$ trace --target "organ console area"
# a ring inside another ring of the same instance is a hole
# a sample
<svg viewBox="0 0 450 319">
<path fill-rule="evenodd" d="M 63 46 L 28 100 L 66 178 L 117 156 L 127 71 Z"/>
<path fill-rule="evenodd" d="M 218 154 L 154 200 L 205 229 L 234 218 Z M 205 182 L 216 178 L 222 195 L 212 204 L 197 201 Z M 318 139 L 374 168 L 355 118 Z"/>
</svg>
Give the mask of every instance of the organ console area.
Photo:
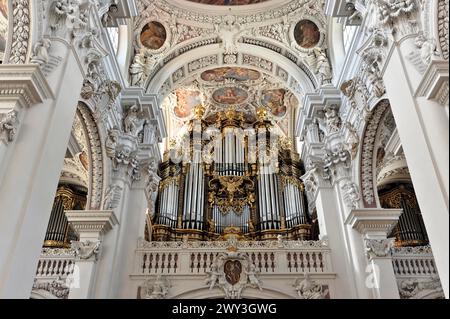
<svg viewBox="0 0 450 319">
<path fill-rule="evenodd" d="M 152 239 L 159 241 L 182 240 L 216 240 L 225 239 L 230 234 L 242 239 L 253 240 L 271 240 L 282 236 L 287 239 L 309 240 L 310 236 L 311 221 L 302 180 L 303 168 L 300 158 L 287 138 L 278 133 L 264 108 L 258 109 L 256 116 L 250 116 L 236 110 L 226 110 L 204 118 L 204 107 L 198 106 L 195 110 L 195 115 L 187 124 L 187 132 L 180 142 L 174 144 L 165 152 L 163 161 L 160 165 L 159 172 L 161 178 L 160 187 L 152 222 Z"/>
</svg>

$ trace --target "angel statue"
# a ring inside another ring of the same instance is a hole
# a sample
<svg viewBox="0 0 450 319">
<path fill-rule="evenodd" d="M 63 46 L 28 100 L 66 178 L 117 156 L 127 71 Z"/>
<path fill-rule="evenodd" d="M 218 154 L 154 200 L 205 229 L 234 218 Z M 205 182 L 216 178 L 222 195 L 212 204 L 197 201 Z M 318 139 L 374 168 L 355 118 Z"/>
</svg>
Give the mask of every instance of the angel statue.
<svg viewBox="0 0 450 319">
<path fill-rule="evenodd" d="M 33 50 L 33 55 L 31 58 L 30 62 L 38 64 L 42 66 L 48 63 L 49 59 L 49 55 L 48 51 L 51 46 L 51 42 L 48 38 L 43 38 L 43 39 L 39 41 L 34 45 Z"/>
<path fill-rule="evenodd" d="M 204 284 L 209 286 L 209 290 L 212 290 L 218 281 L 219 279 L 220 274 L 218 270 L 218 266 L 216 264 L 212 264 L 211 267 L 210 271 L 207 271 L 207 277 Z"/>
<path fill-rule="evenodd" d="M 138 107 L 135 103 L 128 111 L 128 112 L 124 120 L 124 128 L 125 132 L 137 137 L 140 132 L 144 129 L 144 125 L 146 124 L 146 119 L 139 116 Z"/>
<path fill-rule="evenodd" d="M 142 85 L 145 79 L 147 67 L 146 66 L 146 59 L 144 53 L 140 53 L 135 55 L 133 62 L 130 66 L 129 72 L 130 74 L 130 85 L 133 86 L 138 86 Z"/>
<path fill-rule="evenodd" d="M 257 288 L 260 290 L 262 290 L 262 283 L 257 277 L 258 270 L 257 272 L 256 267 L 253 263 L 249 265 L 249 270 L 246 271 L 247 276 L 250 287 Z"/>
</svg>

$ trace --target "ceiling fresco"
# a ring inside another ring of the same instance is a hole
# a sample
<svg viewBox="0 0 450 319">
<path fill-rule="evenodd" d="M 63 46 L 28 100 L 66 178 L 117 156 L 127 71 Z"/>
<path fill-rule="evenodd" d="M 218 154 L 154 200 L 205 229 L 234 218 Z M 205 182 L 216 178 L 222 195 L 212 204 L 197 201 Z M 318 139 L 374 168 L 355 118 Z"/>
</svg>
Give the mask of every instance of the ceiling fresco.
<svg viewBox="0 0 450 319">
<path fill-rule="evenodd" d="M 222 5 L 226 6 L 237 5 L 243 5 L 254 4 L 268 1 L 266 0 L 188 0 L 188 1 L 202 4 L 215 5 Z"/>
<path fill-rule="evenodd" d="M 176 105 L 173 111 L 176 116 L 181 119 L 185 119 L 190 117 L 194 108 L 202 103 L 201 92 L 194 90 L 178 90 L 175 92 L 176 96 Z"/>
<path fill-rule="evenodd" d="M 248 96 L 248 95 L 247 91 L 239 87 L 223 87 L 225 88 L 220 88 L 213 93 L 212 97 L 214 101 L 220 104 L 233 105 L 241 104 L 245 102 L 247 100 Z"/>
<path fill-rule="evenodd" d="M 261 97 L 261 102 L 262 106 L 266 107 L 275 117 L 282 117 L 286 115 L 287 109 L 285 101 L 286 90 L 282 89 L 276 89 L 272 90 L 266 90 L 262 92 Z"/>
<path fill-rule="evenodd" d="M 161 48 L 164 44 L 167 38 L 167 34 L 166 30 L 162 24 L 156 21 L 151 21 L 145 25 L 141 32 L 140 36 L 140 40 L 142 44 L 147 48 L 152 50 L 156 50 Z"/>
<path fill-rule="evenodd" d="M 240 82 L 252 80 L 250 81 L 259 80 L 261 76 L 260 72 L 253 70 L 245 68 L 237 67 L 222 67 L 206 71 L 201 74 L 201 80 L 209 82 L 222 82 L 228 79 L 233 79 Z"/>
<path fill-rule="evenodd" d="M 320 31 L 317 25 L 313 22 L 309 20 L 302 20 L 296 24 L 294 31 L 294 37 L 299 46 L 303 48 L 308 49 L 315 47 L 319 43 L 320 39 Z"/>
</svg>

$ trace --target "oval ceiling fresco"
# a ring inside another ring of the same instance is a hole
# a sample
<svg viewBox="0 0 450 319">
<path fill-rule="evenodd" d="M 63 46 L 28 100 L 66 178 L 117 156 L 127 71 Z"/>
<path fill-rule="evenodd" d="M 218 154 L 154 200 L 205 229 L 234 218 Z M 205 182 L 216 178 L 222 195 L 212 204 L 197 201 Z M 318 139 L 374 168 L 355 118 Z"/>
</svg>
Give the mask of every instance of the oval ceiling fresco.
<svg viewBox="0 0 450 319">
<path fill-rule="evenodd" d="M 140 35 L 140 40 L 142 44 L 147 48 L 152 50 L 156 50 L 161 48 L 164 44 L 166 40 L 167 36 L 166 30 L 164 26 L 160 23 L 156 21 L 151 21 L 144 26 Z"/>
<path fill-rule="evenodd" d="M 313 22 L 309 20 L 303 20 L 298 22 L 294 30 L 294 37 L 297 43 L 300 47 L 308 49 L 314 47 L 319 43 L 321 34 L 319 29 L 317 25 Z"/>
<path fill-rule="evenodd" d="M 238 87 L 225 87 L 219 89 L 214 92 L 212 96 L 214 101 L 220 104 L 232 105 L 235 104 L 241 104 L 246 101 L 248 97 L 248 93 L 243 89 Z"/>
<path fill-rule="evenodd" d="M 261 76 L 260 72 L 253 70 L 245 68 L 237 67 L 222 67 L 206 71 L 201 74 L 201 78 L 203 81 L 214 82 L 222 82 L 226 79 L 233 79 L 237 81 L 241 81 L 258 80 Z"/>
<path fill-rule="evenodd" d="M 176 92 L 177 102 L 174 108 L 174 113 L 179 119 L 184 119 L 190 116 L 194 108 L 202 103 L 201 94 L 199 91 L 187 90 L 178 90 Z"/>
<path fill-rule="evenodd" d="M 223 5 L 227 6 L 236 5 L 243 5 L 254 4 L 264 2 L 268 0 L 188 0 L 188 1 L 202 4 L 215 5 Z"/>
<path fill-rule="evenodd" d="M 273 90 L 266 90 L 262 92 L 261 97 L 261 104 L 268 109 L 269 109 L 272 114 L 277 117 L 282 117 L 287 113 L 287 108 L 284 102 L 285 96 L 287 91 L 283 89 L 275 89 Z"/>
</svg>

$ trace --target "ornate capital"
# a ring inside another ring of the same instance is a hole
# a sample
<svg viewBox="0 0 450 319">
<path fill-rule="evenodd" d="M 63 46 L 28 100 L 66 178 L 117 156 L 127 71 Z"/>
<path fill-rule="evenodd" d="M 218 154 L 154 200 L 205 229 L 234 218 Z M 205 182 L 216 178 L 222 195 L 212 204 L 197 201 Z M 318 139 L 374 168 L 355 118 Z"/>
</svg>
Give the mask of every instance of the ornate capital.
<svg viewBox="0 0 450 319">
<path fill-rule="evenodd" d="M 74 252 L 75 256 L 75 260 L 93 261 L 97 261 L 98 256 L 100 252 L 101 241 L 92 241 L 88 240 L 83 242 L 77 241 L 71 241 L 71 248 Z"/>
<path fill-rule="evenodd" d="M 390 238 L 386 239 L 364 239 L 366 254 L 369 259 L 370 260 L 375 258 L 379 258 L 390 257 L 391 253 L 391 249 L 394 243 L 394 239 L 393 238 Z"/>
</svg>

